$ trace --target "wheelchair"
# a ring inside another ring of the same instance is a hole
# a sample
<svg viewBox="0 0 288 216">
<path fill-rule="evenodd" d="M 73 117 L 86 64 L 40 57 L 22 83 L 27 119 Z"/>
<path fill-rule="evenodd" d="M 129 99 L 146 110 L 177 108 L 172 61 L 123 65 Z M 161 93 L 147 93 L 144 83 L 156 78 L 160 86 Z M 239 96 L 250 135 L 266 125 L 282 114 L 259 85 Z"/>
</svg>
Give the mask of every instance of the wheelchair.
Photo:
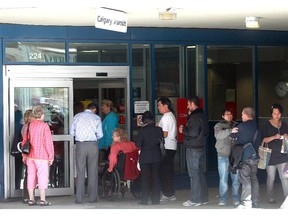
<svg viewBox="0 0 288 216">
<path fill-rule="evenodd" d="M 140 199 L 141 195 L 140 182 L 140 170 L 138 173 L 134 173 L 129 175 L 129 167 L 126 165 L 130 163 L 128 161 L 132 162 L 132 166 L 136 166 L 137 167 L 132 167 L 132 171 L 137 169 L 138 154 L 138 149 L 137 152 L 128 153 L 124 154 L 122 152 L 118 154 L 117 164 L 114 168 L 112 172 L 108 172 L 109 162 L 107 161 L 100 163 L 98 169 L 99 181 L 98 179 L 99 189 L 99 194 L 100 198 L 104 198 L 111 201 L 115 200 L 120 193 L 122 196 L 123 199 L 126 193 L 131 192 L 136 199 Z M 136 159 L 136 164 L 135 162 Z"/>
</svg>

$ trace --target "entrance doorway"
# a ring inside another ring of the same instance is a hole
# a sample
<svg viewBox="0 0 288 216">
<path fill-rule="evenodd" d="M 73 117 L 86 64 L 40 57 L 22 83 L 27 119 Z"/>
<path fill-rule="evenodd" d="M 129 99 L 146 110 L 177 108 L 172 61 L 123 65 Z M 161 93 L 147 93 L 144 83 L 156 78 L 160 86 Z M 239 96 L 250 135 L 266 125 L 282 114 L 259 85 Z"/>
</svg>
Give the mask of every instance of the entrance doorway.
<svg viewBox="0 0 288 216">
<path fill-rule="evenodd" d="M 128 129 L 126 122 L 127 115 L 126 110 L 128 102 L 128 98 L 126 97 L 127 93 L 127 89 L 125 79 L 114 79 L 112 78 L 108 80 L 91 79 L 87 80 L 88 79 L 73 79 L 73 88 L 74 102 L 82 102 L 85 108 L 91 101 L 95 103 L 99 106 L 97 110 L 100 117 L 104 118 L 103 114 L 101 110 L 101 104 L 104 99 L 110 100 L 114 103 L 115 112 L 119 115 L 120 121 L 119 123 L 121 127 L 126 130 Z"/>
<path fill-rule="evenodd" d="M 50 167 L 49 186 L 47 192 L 47 196 L 63 195 L 69 195 L 74 194 L 74 139 L 69 133 L 69 129 L 74 117 L 73 106 L 74 101 L 82 101 L 85 103 L 94 102 L 99 105 L 99 114 L 101 117 L 101 100 L 108 99 L 114 102 L 121 120 L 120 125 L 125 129 L 130 137 L 130 128 L 127 123 L 130 122 L 129 115 L 130 98 L 128 74 L 128 67 L 110 67 L 62 66 L 22 66 L 5 66 L 6 75 L 3 79 L 4 93 L 4 124 L 4 135 L 3 139 L 5 155 L 4 160 L 5 166 L 4 181 L 5 185 L 4 198 L 15 197 L 21 197 L 23 185 L 23 167 L 20 160 L 9 155 L 10 149 L 17 132 L 16 127 L 17 124 L 22 124 L 22 121 L 18 119 L 15 111 L 21 111 L 21 118 L 25 111 L 35 105 L 41 104 L 45 109 L 45 117 L 44 121 L 49 124 L 52 134 L 55 152 L 54 165 Z M 40 194 L 37 189 L 36 195 Z"/>
</svg>

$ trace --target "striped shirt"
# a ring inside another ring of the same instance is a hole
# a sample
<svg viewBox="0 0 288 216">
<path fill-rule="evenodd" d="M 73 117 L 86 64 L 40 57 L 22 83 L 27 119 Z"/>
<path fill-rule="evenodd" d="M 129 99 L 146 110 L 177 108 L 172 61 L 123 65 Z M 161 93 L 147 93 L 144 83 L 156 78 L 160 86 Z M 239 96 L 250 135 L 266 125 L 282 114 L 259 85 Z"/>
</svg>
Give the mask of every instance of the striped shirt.
<svg viewBox="0 0 288 216">
<path fill-rule="evenodd" d="M 28 158 L 32 159 L 43 160 L 48 160 L 53 161 L 54 159 L 54 147 L 51 132 L 49 127 L 47 123 L 46 123 L 41 120 L 32 120 L 29 127 L 29 137 L 31 145 L 30 152 L 28 156 Z M 26 142 L 27 138 L 27 127 L 26 125 L 23 138 L 22 145 Z"/>
<path fill-rule="evenodd" d="M 102 125 L 101 118 L 90 110 L 88 109 L 87 109 L 83 112 L 79 113 L 74 116 L 73 122 L 70 129 L 70 135 L 75 136 L 75 140 L 80 142 L 89 141 L 96 141 L 100 139 L 103 135 Z"/>
</svg>

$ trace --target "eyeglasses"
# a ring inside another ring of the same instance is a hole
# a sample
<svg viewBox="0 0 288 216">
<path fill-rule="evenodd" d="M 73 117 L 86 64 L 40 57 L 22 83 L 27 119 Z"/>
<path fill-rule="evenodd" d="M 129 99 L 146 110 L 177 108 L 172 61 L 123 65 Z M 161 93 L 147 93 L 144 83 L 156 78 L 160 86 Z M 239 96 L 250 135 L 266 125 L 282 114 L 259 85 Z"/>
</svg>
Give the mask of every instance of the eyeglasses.
<svg viewBox="0 0 288 216">
<path fill-rule="evenodd" d="M 232 116 L 232 114 L 230 113 L 228 114 L 223 114 L 226 116 Z"/>
</svg>

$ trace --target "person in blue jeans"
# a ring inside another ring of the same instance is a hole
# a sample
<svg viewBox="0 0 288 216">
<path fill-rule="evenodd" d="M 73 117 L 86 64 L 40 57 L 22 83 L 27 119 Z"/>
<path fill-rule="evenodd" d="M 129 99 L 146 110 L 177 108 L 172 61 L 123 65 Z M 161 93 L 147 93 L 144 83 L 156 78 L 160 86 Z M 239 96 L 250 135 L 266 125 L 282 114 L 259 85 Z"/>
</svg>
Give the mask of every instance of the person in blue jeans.
<svg viewBox="0 0 288 216">
<path fill-rule="evenodd" d="M 187 109 L 189 109 L 189 113 L 187 125 L 184 127 L 179 127 L 179 133 L 183 133 L 184 137 L 184 141 L 183 143 L 186 149 L 186 158 L 187 168 L 190 179 L 191 192 L 189 200 L 183 202 L 183 206 L 189 207 L 192 206 L 201 206 L 207 204 L 209 200 L 208 188 L 206 178 L 204 171 L 205 144 L 209 133 L 209 129 L 207 116 L 204 113 L 203 109 L 199 107 L 200 103 L 200 98 L 197 96 L 193 96 L 188 98 L 187 105 Z"/>
<path fill-rule="evenodd" d="M 216 141 L 215 147 L 217 152 L 218 165 L 219 181 L 219 206 L 223 206 L 227 205 L 228 197 L 228 181 L 229 173 L 232 181 L 232 192 L 233 204 L 236 206 L 240 204 L 239 187 L 240 187 L 239 178 L 239 174 L 238 169 L 235 174 L 229 170 L 229 156 L 231 152 L 231 148 L 233 144 L 230 138 L 230 133 L 232 132 L 232 128 L 236 126 L 237 122 L 233 120 L 233 115 L 231 110 L 225 108 L 222 112 L 222 118 L 214 127 L 214 134 Z"/>
</svg>

